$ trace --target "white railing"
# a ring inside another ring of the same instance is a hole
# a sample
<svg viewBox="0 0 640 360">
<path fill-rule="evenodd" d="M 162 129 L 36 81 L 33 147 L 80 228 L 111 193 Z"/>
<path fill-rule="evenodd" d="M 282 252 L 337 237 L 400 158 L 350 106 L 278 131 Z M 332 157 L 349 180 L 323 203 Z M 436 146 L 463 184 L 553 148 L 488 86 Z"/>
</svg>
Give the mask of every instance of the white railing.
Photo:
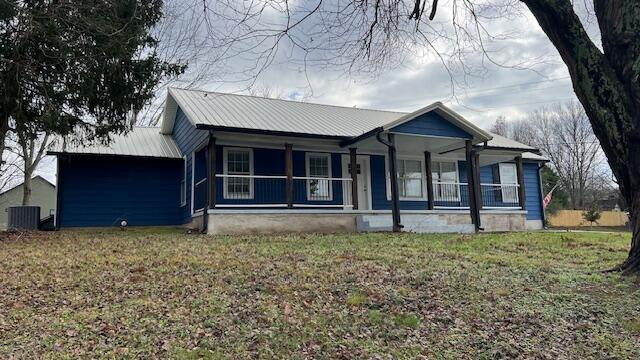
<svg viewBox="0 0 640 360">
<path fill-rule="evenodd" d="M 518 184 L 500 184 L 480 183 L 482 199 L 482 209 L 520 209 L 519 198 Z M 434 208 L 459 208 L 464 209 L 468 208 L 469 198 L 468 187 L 468 183 L 448 182 L 433 182 L 434 196 Z"/>
<path fill-rule="evenodd" d="M 467 208 L 468 198 L 468 183 L 452 182 L 439 182 L 433 181 L 434 205 L 435 208 Z"/>
<path fill-rule="evenodd" d="M 222 190 L 218 197 L 216 207 L 223 208 L 278 208 L 287 207 L 287 176 L 281 175 L 248 175 L 216 174 L 217 189 Z M 296 177 L 292 177 L 292 193 L 293 207 L 306 208 L 341 208 L 348 209 L 352 208 L 352 195 L 351 178 Z"/>
<path fill-rule="evenodd" d="M 511 208 L 513 209 L 520 208 L 519 201 L 519 184 L 501 184 L 481 183 L 481 189 L 483 208 L 488 209 L 500 209 Z"/>
</svg>

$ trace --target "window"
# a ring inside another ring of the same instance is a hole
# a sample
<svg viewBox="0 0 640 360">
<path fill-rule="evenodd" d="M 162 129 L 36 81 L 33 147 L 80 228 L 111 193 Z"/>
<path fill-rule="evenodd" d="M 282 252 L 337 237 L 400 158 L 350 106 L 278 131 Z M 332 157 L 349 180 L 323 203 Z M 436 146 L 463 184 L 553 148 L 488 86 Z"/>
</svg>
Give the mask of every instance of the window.
<svg viewBox="0 0 640 360">
<path fill-rule="evenodd" d="M 331 167 L 331 158 L 330 154 L 306 153 L 306 167 L 307 177 L 312 178 L 307 180 L 307 200 L 321 200 L 328 201 L 332 200 Z M 323 180 L 325 178 L 328 180 Z"/>
<path fill-rule="evenodd" d="M 225 199 L 249 199 L 253 198 L 253 177 L 253 154 L 251 149 L 235 148 L 224 148 L 223 154 L 224 160 L 224 174 L 229 176 L 224 176 L 224 195 Z"/>
<path fill-rule="evenodd" d="M 398 182 L 400 197 L 405 198 L 423 198 L 423 181 L 422 162 L 418 160 L 410 160 L 398 159 Z"/>
<path fill-rule="evenodd" d="M 460 201 L 459 186 L 458 180 L 459 182 L 457 162 L 432 162 L 432 177 L 435 201 Z"/>
<path fill-rule="evenodd" d="M 180 184 L 180 205 L 182 206 L 186 206 L 186 188 L 187 168 L 187 160 L 186 156 L 183 156 L 183 175 Z"/>
<path fill-rule="evenodd" d="M 401 200 L 425 200 L 424 179 L 424 164 L 422 160 L 417 159 L 397 158 L 398 188 L 399 195 Z M 391 200 L 391 183 L 389 175 L 390 175 L 388 160 L 389 158 L 385 156 L 385 168 L 387 176 L 387 199 Z"/>
<path fill-rule="evenodd" d="M 516 166 L 515 164 L 507 163 L 499 163 L 500 180 L 502 196 L 503 203 L 518 203 L 518 192 L 517 183 L 518 185 Z"/>
</svg>

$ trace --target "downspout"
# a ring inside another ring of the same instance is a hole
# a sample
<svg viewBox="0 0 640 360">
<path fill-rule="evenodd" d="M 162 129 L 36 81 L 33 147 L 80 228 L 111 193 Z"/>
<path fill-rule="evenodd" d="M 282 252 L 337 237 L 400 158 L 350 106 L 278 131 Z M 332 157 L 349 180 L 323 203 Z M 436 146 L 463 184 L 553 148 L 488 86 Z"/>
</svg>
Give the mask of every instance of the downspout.
<svg viewBox="0 0 640 360">
<path fill-rule="evenodd" d="M 393 232 L 401 232 L 403 227 L 401 223 L 399 201 L 399 193 L 397 175 L 397 162 L 395 142 L 393 134 L 388 134 L 388 140 L 386 140 L 381 137 L 382 131 L 376 133 L 376 139 L 388 148 L 389 156 L 389 160 L 391 191 L 392 213 L 393 229 L 392 227 Z"/>
</svg>

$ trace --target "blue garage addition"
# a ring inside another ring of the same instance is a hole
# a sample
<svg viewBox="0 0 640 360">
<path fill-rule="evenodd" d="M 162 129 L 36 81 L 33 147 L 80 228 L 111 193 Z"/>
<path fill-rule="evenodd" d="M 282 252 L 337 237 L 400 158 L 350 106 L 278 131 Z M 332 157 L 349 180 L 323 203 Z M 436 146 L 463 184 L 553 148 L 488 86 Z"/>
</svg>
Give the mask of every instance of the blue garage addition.
<svg viewBox="0 0 640 360">
<path fill-rule="evenodd" d="M 173 225 L 182 224 L 180 201 L 180 179 L 183 165 L 181 160 L 126 157 L 70 155 L 59 157 L 58 210 L 58 222 L 61 227 L 118 226 L 123 219 L 131 225 Z"/>
</svg>

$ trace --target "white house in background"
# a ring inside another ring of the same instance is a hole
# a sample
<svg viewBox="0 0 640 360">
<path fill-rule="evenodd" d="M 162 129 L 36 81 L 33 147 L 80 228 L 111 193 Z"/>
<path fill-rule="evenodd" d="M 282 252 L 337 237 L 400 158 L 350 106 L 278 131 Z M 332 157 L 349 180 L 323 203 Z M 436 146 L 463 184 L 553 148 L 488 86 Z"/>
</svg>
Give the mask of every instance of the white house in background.
<svg viewBox="0 0 640 360">
<path fill-rule="evenodd" d="M 37 175 L 32 180 L 32 194 L 31 205 L 41 207 L 40 217 L 42 219 L 55 214 L 56 202 L 56 186 L 41 176 Z M 19 206 L 22 204 L 23 192 L 23 185 L 22 183 L 0 193 L 0 206 L 2 210 L 0 212 L 0 227 L 6 230 L 8 219 L 8 208 L 12 206 Z"/>
</svg>

